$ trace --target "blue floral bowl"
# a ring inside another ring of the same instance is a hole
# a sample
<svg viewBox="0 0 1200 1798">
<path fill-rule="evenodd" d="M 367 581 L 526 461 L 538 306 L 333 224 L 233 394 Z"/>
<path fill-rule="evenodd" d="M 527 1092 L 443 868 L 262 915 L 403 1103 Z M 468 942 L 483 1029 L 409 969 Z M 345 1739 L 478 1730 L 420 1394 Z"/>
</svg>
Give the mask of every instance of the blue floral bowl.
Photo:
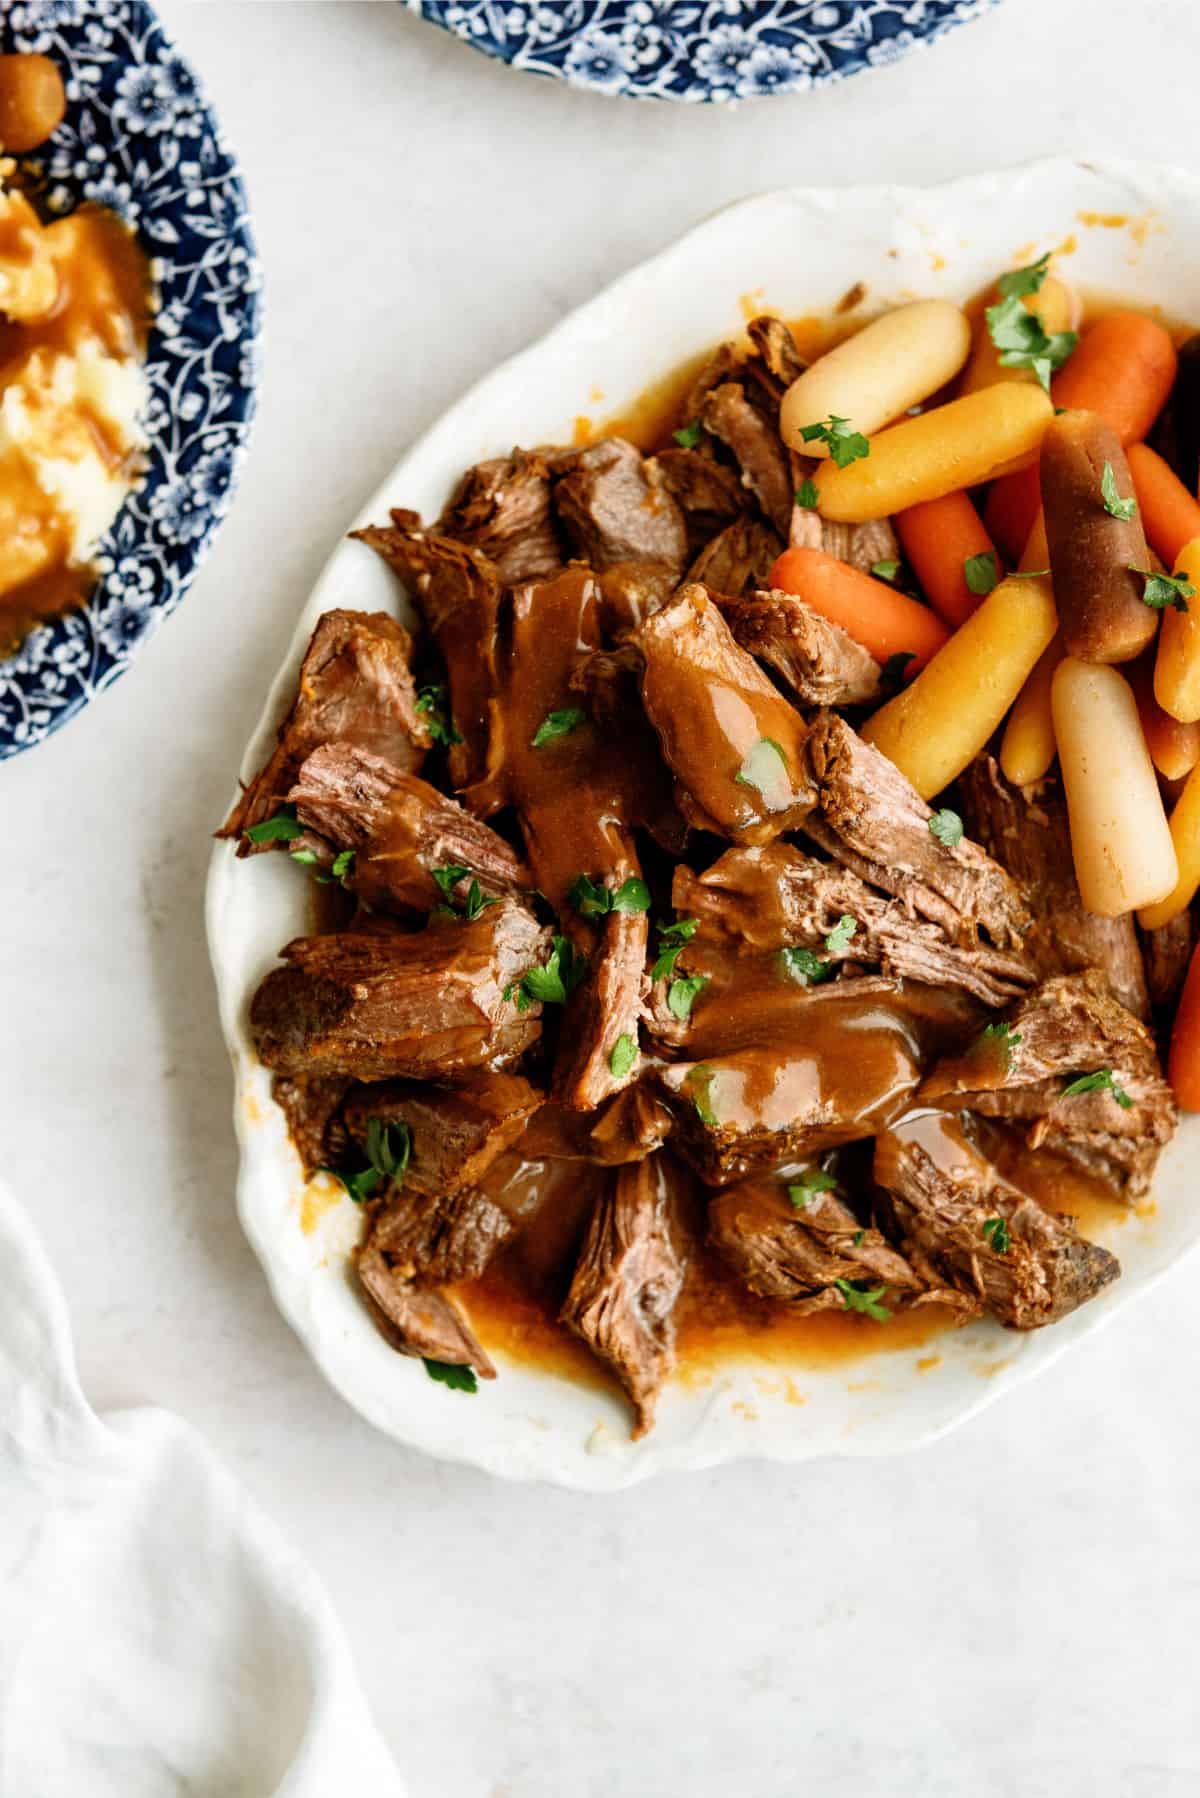
<svg viewBox="0 0 1200 1798">
<path fill-rule="evenodd" d="M 140 0 L 11 0 L 0 13 L 0 49 L 44 52 L 57 63 L 67 82 L 68 106 L 64 123 L 27 164 L 40 163 L 48 208 L 63 214 L 88 199 L 115 209 L 132 225 L 152 259 L 160 305 L 149 342 L 149 469 L 116 518 L 99 555 L 100 580 L 86 607 L 35 630 L 9 660 L 0 660 L 0 760 L 40 743 L 125 671 L 138 647 L 182 598 L 231 500 L 252 420 L 257 370 L 260 274 L 238 168 L 191 70 L 164 34 L 151 7 Z"/>
<path fill-rule="evenodd" d="M 688 101 L 730 101 L 801 90 L 896 60 L 917 42 L 930 42 L 954 25 L 981 15 L 996 0 L 406 0 L 409 9 L 511 66 L 607 94 Z"/>
</svg>

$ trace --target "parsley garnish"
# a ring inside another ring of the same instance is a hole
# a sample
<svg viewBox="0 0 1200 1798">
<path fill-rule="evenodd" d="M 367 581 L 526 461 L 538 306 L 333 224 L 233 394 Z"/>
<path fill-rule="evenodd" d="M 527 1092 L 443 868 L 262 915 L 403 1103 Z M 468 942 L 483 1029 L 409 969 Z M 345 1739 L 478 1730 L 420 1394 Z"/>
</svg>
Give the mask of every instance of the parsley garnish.
<svg viewBox="0 0 1200 1798">
<path fill-rule="evenodd" d="M 806 478 L 797 489 L 794 496 L 796 505 L 804 509 L 816 509 L 819 503 L 819 491 L 811 478 Z"/>
<path fill-rule="evenodd" d="M 900 567 L 900 562 L 896 559 L 889 558 L 876 561 L 870 565 L 870 573 L 877 578 L 889 583 L 894 583 Z"/>
<path fill-rule="evenodd" d="M 694 420 L 683 427 L 673 432 L 673 439 L 680 448 L 693 449 L 699 444 L 703 428 L 699 420 Z"/>
<path fill-rule="evenodd" d="M 586 714 L 583 709 L 572 707 L 549 712 L 538 728 L 532 739 L 531 747 L 541 747 L 571 733 L 585 720 Z"/>
<path fill-rule="evenodd" d="M 551 954 L 543 966 L 529 970 L 520 981 L 505 988 L 503 996 L 508 1000 L 514 996 L 518 1011 L 525 1011 L 533 1002 L 564 1004 L 586 974 L 587 965 L 585 959 L 577 955 L 568 939 L 555 934 L 552 939 Z"/>
<path fill-rule="evenodd" d="M 996 555 L 993 551 L 989 550 L 976 555 L 965 558 L 963 565 L 964 578 L 970 593 L 979 596 L 987 596 L 995 587 L 1000 579 Z"/>
<path fill-rule="evenodd" d="M 781 782 L 787 780 L 789 772 L 785 751 L 776 740 L 763 737 L 757 742 L 734 777 L 736 784 L 752 787 L 768 800 L 772 788 L 778 789 Z"/>
<path fill-rule="evenodd" d="M 708 977 L 701 975 L 672 979 L 667 994 L 667 1005 L 672 1014 L 681 1021 L 686 1021 L 690 1016 L 695 999 L 708 983 Z"/>
<path fill-rule="evenodd" d="M 996 1254 L 1007 1254 L 1011 1245 L 1011 1237 L 1006 1221 L 1003 1217 L 998 1216 L 985 1220 L 981 1231 Z"/>
<path fill-rule="evenodd" d="M 1105 511 L 1114 518 L 1125 521 L 1132 519 L 1137 511 L 1137 503 L 1135 498 L 1122 498 L 1117 491 L 1114 471 L 1111 463 L 1106 461 L 1103 466 L 1100 485 L 1102 499 Z"/>
<path fill-rule="evenodd" d="M 880 684 L 884 691 L 898 692 L 904 684 L 908 666 L 915 658 L 914 652 L 895 652 L 886 660 L 881 669 Z"/>
<path fill-rule="evenodd" d="M 850 915 L 844 913 L 839 919 L 833 929 L 825 938 L 825 948 L 832 955 L 844 953 L 851 941 L 857 933 L 858 927 L 857 921 Z"/>
<path fill-rule="evenodd" d="M 449 709 L 445 684 L 435 684 L 420 689 L 417 700 L 417 710 L 426 716 L 431 736 L 434 742 L 449 746 L 460 743 L 464 740 L 455 725 Z"/>
<path fill-rule="evenodd" d="M 1023 1041 L 1022 1034 L 1014 1032 L 1010 1024 L 1004 1021 L 999 1021 L 988 1024 L 983 1030 L 979 1042 L 984 1043 L 995 1041 L 1003 1047 L 1005 1067 L 1009 1065 L 1012 1049 Z"/>
<path fill-rule="evenodd" d="M 929 820 L 928 828 L 935 839 L 948 848 L 953 848 L 962 841 L 964 834 L 964 826 L 961 817 L 955 812 L 947 808 L 943 808 L 933 814 Z"/>
<path fill-rule="evenodd" d="M 670 925 L 658 925 L 658 932 L 660 953 L 651 970 L 651 979 L 655 981 L 670 977 L 684 946 L 692 939 L 699 927 L 699 921 L 692 918 L 683 918 Z"/>
<path fill-rule="evenodd" d="M 788 973 L 812 985 L 828 979 L 833 970 L 831 964 L 815 952 L 805 947 L 786 947 L 779 953 Z"/>
<path fill-rule="evenodd" d="M 330 1167 L 325 1170 L 338 1178 L 353 1201 L 360 1204 L 371 1196 L 383 1180 L 401 1181 L 408 1167 L 411 1153 L 411 1135 L 408 1125 L 400 1121 L 386 1122 L 374 1116 L 368 1120 L 366 1142 L 367 1166 L 356 1171 Z"/>
<path fill-rule="evenodd" d="M 1000 287 L 1004 296 L 999 303 L 987 308 L 984 318 L 1003 367 L 1030 367 L 1043 388 L 1048 392 L 1050 376 L 1072 353 L 1078 341 L 1077 333 L 1070 331 L 1048 334 L 1040 318 L 1022 305 L 1022 296 L 1037 291 L 1046 271 L 1038 275 L 1039 263 L 1028 269 L 1013 271 L 1001 280 Z"/>
<path fill-rule="evenodd" d="M 567 896 L 578 912 L 585 917 L 603 916 L 611 912 L 635 914 L 649 910 L 651 895 L 645 882 L 637 877 L 629 877 L 615 890 L 594 882 L 585 874 L 580 874 L 569 890 Z"/>
<path fill-rule="evenodd" d="M 292 860 L 299 865 L 317 865 L 317 856 L 310 848 L 302 847 L 289 852 Z"/>
<path fill-rule="evenodd" d="M 638 1058 L 638 1046 L 635 1038 L 629 1034 L 621 1034 L 617 1039 L 610 1054 L 609 1063 L 610 1069 L 615 1077 L 622 1078 L 629 1072 Z"/>
<path fill-rule="evenodd" d="M 1196 589 L 1185 576 L 1158 574 L 1153 571 L 1131 568 L 1131 572 L 1142 575 L 1145 580 L 1145 586 L 1142 596 L 1143 602 L 1152 609 L 1161 610 L 1170 607 L 1185 613 L 1189 610 L 1187 601 L 1195 595 Z"/>
<path fill-rule="evenodd" d="M 705 1064 L 697 1064 L 690 1071 L 686 1078 L 686 1083 L 693 1088 L 692 1098 L 695 1109 L 702 1122 L 710 1126 L 717 1126 L 718 1118 L 712 1108 L 711 1095 L 711 1088 L 716 1072 Z"/>
<path fill-rule="evenodd" d="M 303 828 L 297 820 L 295 806 L 285 805 L 277 812 L 263 821 L 248 828 L 244 833 L 247 839 L 257 844 L 261 843 L 291 840 L 301 835 Z"/>
<path fill-rule="evenodd" d="M 456 915 L 456 903 L 453 890 L 470 871 L 467 867 L 460 865 L 450 865 L 429 870 L 444 896 L 445 903 L 437 908 L 440 912 Z M 477 878 L 472 878 L 465 899 L 462 903 L 462 914 L 467 922 L 474 922 L 487 907 L 501 902 L 499 897 L 484 894 Z"/>
<path fill-rule="evenodd" d="M 998 282 L 998 290 L 1002 298 L 1016 297 L 1021 298 L 1039 291 L 1047 276 L 1049 268 L 1050 252 L 1046 252 L 1034 263 L 1008 272 L 1001 276 Z"/>
<path fill-rule="evenodd" d="M 852 1246 L 856 1249 L 861 1246 L 865 1236 L 865 1230 L 861 1228 L 854 1233 L 852 1241 Z"/>
<path fill-rule="evenodd" d="M 353 870 L 356 852 L 351 849 L 340 851 L 331 865 L 331 873 L 334 878 L 344 883 L 346 879 Z"/>
<path fill-rule="evenodd" d="M 1134 1101 L 1124 1088 L 1118 1083 L 1111 1069 L 1101 1069 L 1078 1077 L 1064 1086 L 1061 1094 L 1063 1098 L 1095 1091 L 1108 1091 L 1123 1109 L 1133 1109 Z"/>
<path fill-rule="evenodd" d="M 822 1168 L 816 1167 L 804 1170 L 795 1182 L 788 1184 L 787 1189 L 789 1200 L 796 1209 L 804 1208 L 814 1194 L 835 1189 L 837 1185 L 835 1178 Z"/>
<path fill-rule="evenodd" d="M 866 436 L 849 428 L 849 420 L 831 414 L 826 421 L 802 427 L 800 434 L 803 442 L 822 441 L 827 444 L 832 459 L 838 468 L 844 468 L 857 459 L 868 457 L 871 447 Z"/>
<path fill-rule="evenodd" d="M 835 1285 L 842 1294 L 846 1310 L 856 1311 L 868 1316 L 880 1323 L 886 1322 L 892 1314 L 880 1301 L 886 1294 L 887 1288 L 883 1285 L 871 1289 L 869 1280 L 850 1281 L 840 1278 L 835 1281 Z"/>
<path fill-rule="evenodd" d="M 465 865 L 449 865 L 431 869 L 429 873 L 448 902 L 453 900 L 453 889 L 470 871 Z"/>
<path fill-rule="evenodd" d="M 474 1394 L 478 1388 L 476 1375 L 472 1367 L 442 1362 L 428 1358 L 422 1358 L 428 1376 L 436 1382 L 444 1384 L 452 1389 Z"/>
</svg>

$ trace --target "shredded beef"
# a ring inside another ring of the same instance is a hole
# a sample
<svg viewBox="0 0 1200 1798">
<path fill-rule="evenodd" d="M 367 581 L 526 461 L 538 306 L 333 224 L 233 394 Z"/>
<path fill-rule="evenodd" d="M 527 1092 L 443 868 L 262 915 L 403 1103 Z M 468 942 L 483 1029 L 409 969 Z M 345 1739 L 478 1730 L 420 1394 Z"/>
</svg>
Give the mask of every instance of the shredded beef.
<svg viewBox="0 0 1200 1798">
<path fill-rule="evenodd" d="M 845 632 L 794 595 L 772 589 L 723 603 L 722 608 L 737 643 L 774 671 L 805 705 L 828 706 L 863 704 L 880 697 L 880 667 L 872 655 Z"/>
<path fill-rule="evenodd" d="M 592 445 L 565 460 L 553 494 L 559 517 L 576 550 L 596 572 L 627 561 L 656 561 L 682 572 L 688 550 L 683 515 L 668 490 L 651 482 L 640 452 L 625 439 L 611 438 Z"/>
</svg>

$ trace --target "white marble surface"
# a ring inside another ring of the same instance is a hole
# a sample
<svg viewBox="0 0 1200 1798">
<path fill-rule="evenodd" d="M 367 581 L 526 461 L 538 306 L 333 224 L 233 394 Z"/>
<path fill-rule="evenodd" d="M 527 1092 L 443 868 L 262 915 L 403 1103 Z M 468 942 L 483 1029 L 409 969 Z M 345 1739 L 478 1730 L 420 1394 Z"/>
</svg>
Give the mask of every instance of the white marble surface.
<svg viewBox="0 0 1200 1798">
<path fill-rule="evenodd" d="M 378 1719 L 417 1798 L 670 1798 L 760 1794 L 1164 1798 L 1200 1792 L 1200 1720 L 1192 1671 L 1199 1618 L 1196 1263 L 1043 1379 L 940 1445 L 907 1459 L 784 1470 L 745 1466 L 597 1500 L 504 1485 L 403 1452 L 361 1425 L 324 1386 L 275 1314 L 233 1214 L 229 1075 L 217 1028 L 200 920 L 207 839 L 297 608 L 343 522 L 408 441 L 467 383 L 604 281 L 725 200 L 797 178 L 930 180 L 1049 150 L 1096 150 L 1196 163 L 1200 16 L 1188 0 L 1016 0 L 904 63 L 816 96 L 772 100 L 728 114 L 611 102 L 508 74 L 387 5 L 162 3 L 166 20 L 207 80 L 246 168 L 268 280 L 268 356 L 260 419 L 239 501 L 193 594 L 123 682 L 49 744 L 0 771 L 0 1134 L 7 1172 L 51 1250 L 71 1303 L 85 1385 L 96 1403 L 162 1402 L 196 1423 L 318 1568 L 341 1612 Z"/>
</svg>

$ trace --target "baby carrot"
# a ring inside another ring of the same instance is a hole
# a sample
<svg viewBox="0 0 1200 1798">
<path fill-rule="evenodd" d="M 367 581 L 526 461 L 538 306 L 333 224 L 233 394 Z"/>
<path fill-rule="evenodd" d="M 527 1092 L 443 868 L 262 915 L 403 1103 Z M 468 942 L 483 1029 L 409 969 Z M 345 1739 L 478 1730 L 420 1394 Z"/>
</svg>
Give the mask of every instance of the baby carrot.
<svg viewBox="0 0 1200 1798">
<path fill-rule="evenodd" d="M 1160 706 L 1175 719 L 1185 723 L 1200 721 L 1200 535 L 1180 549 L 1173 561 L 1174 571 L 1184 576 L 1197 590 L 1197 595 L 1187 602 L 1189 609 L 1181 611 L 1173 607 L 1165 608 L 1160 632 L 1154 683 L 1155 696 Z"/>
<path fill-rule="evenodd" d="M 1163 709 L 1155 697 L 1153 679 L 1153 654 L 1149 653 L 1131 666 L 1127 671 L 1133 691 L 1146 744 L 1156 769 L 1168 780 L 1175 781 L 1189 774 L 1200 758 L 1200 723 L 1181 723 Z"/>
<path fill-rule="evenodd" d="M 1039 469 L 1036 465 L 996 479 L 989 489 L 984 511 L 984 521 L 987 529 L 1009 559 L 1015 561 L 1022 551 L 1036 520 L 1041 504 Z"/>
<path fill-rule="evenodd" d="M 1200 1111 L 1200 944 L 1194 952 L 1182 991 L 1172 1030 L 1167 1067 L 1168 1078 L 1178 1103 L 1184 1111 Z"/>
<path fill-rule="evenodd" d="M 1127 459 L 1145 534 L 1151 546 L 1170 569 L 1183 547 L 1200 536 L 1200 504 L 1163 458 L 1141 442 L 1128 445 Z"/>
<path fill-rule="evenodd" d="M 1190 905 L 1200 885 L 1200 769 L 1194 769 L 1171 813 L 1170 830 L 1177 859 L 1177 880 L 1172 890 L 1164 898 L 1139 910 L 1139 922 L 1144 930 L 1151 931 L 1171 922 Z"/>
<path fill-rule="evenodd" d="M 974 592 L 966 579 L 965 566 L 968 561 L 991 554 L 991 581 L 994 586 L 1003 573 L 995 547 L 967 492 L 960 490 L 904 509 L 893 520 L 906 555 L 928 600 L 949 626 L 957 627 L 976 610 L 988 588 L 981 577 L 976 583 Z M 980 571 L 981 576 L 987 572 L 985 564 Z"/>
<path fill-rule="evenodd" d="M 923 667 L 945 642 L 949 634 L 936 614 L 896 588 L 856 569 L 819 549 L 800 547 L 787 550 L 777 559 L 770 576 L 771 587 L 797 595 L 815 611 L 838 625 L 882 663 L 897 654 L 912 654 L 914 670 Z"/>
<path fill-rule="evenodd" d="M 1116 311 L 1099 319 L 1083 333 L 1078 346 L 1053 380 L 1052 395 L 1056 407 L 1094 411 L 1107 421 L 1125 444 L 1144 439 L 1169 396 L 1175 378 L 1177 359 L 1172 340 L 1162 324 L 1132 311 Z"/>
<path fill-rule="evenodd" d="M 1056 751 L 1051 699 L 1054 673 L 1066 652 L 1061 638 L 1057 633 L 1043 652 L 1015 702 L 1004 730 L 999 759 L 1006 778 L 1015 785 L 1024 786 L 1043 780 L 1054 762 Z"/>
</svg>

